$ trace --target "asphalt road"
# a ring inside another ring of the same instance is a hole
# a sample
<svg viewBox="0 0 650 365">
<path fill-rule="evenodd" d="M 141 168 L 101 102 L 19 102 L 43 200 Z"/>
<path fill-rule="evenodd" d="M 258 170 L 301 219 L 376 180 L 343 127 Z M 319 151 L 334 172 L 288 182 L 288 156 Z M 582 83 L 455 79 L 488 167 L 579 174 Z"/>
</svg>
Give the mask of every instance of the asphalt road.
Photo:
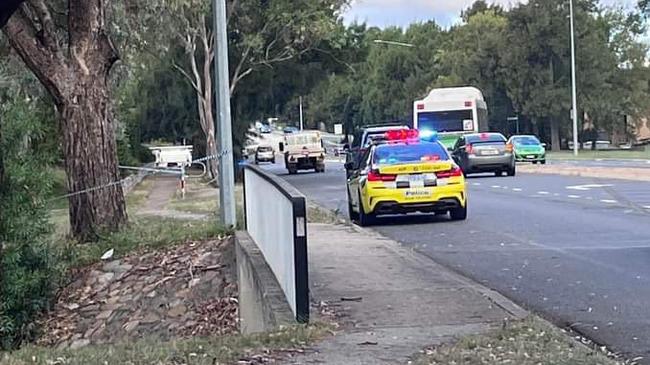
<svg viewBox="0 0 650 365">
<path fill-rule="evenodd" d="M 498 291 L 519 304 L 563 326 L 568 326 L 592 339 L 632 358 L 642 355 L 641 363 L 650 364 L 650 187 L 648 183 L 543 175 L 520 175 L 516 177 L 478 177 L 469 179 L 469 219 L 465 222 L 451 222 L 448 218 L 429 216 L 389 217 L 381 219 L 372 229 L 413 248 L 444 265 Z M 294 185 L 309 198 L 331 209 L 346 213 L 345 175 L 341 163 L 328 163 L 326 174 L 303 173 L 295 176 L 286 175 L 281 164 L 268 168 Z"/>
</svg>

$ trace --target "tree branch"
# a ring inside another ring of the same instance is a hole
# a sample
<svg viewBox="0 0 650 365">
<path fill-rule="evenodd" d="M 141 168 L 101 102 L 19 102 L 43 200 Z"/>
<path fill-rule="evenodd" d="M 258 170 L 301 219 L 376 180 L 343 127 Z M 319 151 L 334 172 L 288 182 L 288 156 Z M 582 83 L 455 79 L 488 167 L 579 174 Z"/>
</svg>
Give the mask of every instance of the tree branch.
<svg viewBox="0 0 650 365">
<path fill-rule="evenodd" d="M 3 30 L 11 45 L 16 51 L 27 66 L 39 80 L 53 97 L 55 104 L 61 105 L 64 99 L 62 88 L 63 83 L 59 78 L 64 77 L 66 65 L 55 58 L 51 51 L 38 39 L 36 27 L 31 20 L 26 15 L 23 9 L 19 9 L 9 20 Z"/>
<path fill-rule="evenodd" d="M 174 62 L 173 61 L 172 66 L 176 69 L 189 81 L 192 86 L 194 90 L 198 92 L 199 90 L 198 86 L 196 84 L 192 78 L 183 68 L 179 66 Z"/>
<path fill-rule="evenodd" d="M 42 26 L 42 36 L 43 44 L 60 60 L 64 59 L 63 58 L 60 45 L 57 38 L 56 30 L 51 13 L 44 1 L 45 0 L 29 0 L 29 4 L 36 14 Z"/>
</svg>

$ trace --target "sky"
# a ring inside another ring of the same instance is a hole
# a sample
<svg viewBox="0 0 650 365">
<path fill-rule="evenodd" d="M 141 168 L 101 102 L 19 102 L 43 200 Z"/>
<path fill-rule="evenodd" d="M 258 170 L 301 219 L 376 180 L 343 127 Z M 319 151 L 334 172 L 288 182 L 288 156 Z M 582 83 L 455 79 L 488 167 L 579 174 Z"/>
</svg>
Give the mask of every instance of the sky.
<svg viewBox="0 0 650 365">
<path fill-rule="evenodd" d="M 439 24 L 446 27 L 459 21 L 460 11 L 470 6 L 475 0 L 353 0 L 350 10 L 343 15 L 347 22 L 355 21 L 366 22 L 370 25 L 382 27 L 394 25 L 405 26 L 416 21 L 425 21 L 433 19 Z M 622 5 L 633 8 L 638 0 L 601 0 L 604 5 Z M 514 5 L 523 0 L 494 0 L 493 3 L 498 3 L 507 7 Z"/>
</svg>

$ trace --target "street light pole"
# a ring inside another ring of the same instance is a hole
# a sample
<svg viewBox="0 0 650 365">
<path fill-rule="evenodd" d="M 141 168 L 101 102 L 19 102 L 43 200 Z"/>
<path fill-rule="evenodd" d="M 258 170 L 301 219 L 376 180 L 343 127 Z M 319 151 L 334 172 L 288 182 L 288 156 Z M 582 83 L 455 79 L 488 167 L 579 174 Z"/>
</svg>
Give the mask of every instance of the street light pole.
<svg viewBox="0 0 650 365">
<path fill-rule="evenodd" d="M 571 35 L 571 48 L 572 70 L 572 113 L 571 113 L 573 124 L 573 145 L 574 155 L 578 156 L 579 152 L 578 137 L 578 119 L 577 102 L 576 69 L 576 56 L 575 35 L 574 12 L 573 0 L 569 0 L 570 2 L 570 13 Z"/>
<path fill-rule="evenodd" d="M 227 35 L 226 10 L 225 0 L 213 0 L 213 11 L 215 35 L 214 39 L 215 59 L 215 83 L 217 114 L 217 132 L 219 140 L 219 169 L 220 219 L 225 226 L 233 227 L 237 225 L 234 186 L 234 163 L 232 133 L 232 125 L 230 105 L 230 94 L 229 65 Z"/>
<path fill-rule="evenodd" d="M 299 97 L 299 101 L 300 123 L 300 130 L 302 131 L 304 128 L 303 109 L 303 100 L 302 96 Z"/>
</svg>

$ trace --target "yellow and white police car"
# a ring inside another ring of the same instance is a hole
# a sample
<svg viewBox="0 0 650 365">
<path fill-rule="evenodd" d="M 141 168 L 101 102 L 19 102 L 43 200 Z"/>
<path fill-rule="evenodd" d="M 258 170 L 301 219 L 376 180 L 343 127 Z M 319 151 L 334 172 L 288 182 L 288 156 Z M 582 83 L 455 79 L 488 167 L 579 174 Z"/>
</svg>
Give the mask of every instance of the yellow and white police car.
<svg viewBox="0 0 650 365">
<path fill-rule="evenodd" d="M 350 218 L 363 226 L 372 224 L 377 216 L 414 213 L 450 214 L 452 220 L 465 220 L 467 216 L 467 198 L 465 181 L 462 170 L 455 163 L 443 145 L 435 139 L 426 141 L 420 139 L 418 130 L 387 131 L 384 142 L 374 145 L 365 152 L 357 166 L 345 166 L 354 169 L 347 181 L 348 205 Z"/>
</svg>

